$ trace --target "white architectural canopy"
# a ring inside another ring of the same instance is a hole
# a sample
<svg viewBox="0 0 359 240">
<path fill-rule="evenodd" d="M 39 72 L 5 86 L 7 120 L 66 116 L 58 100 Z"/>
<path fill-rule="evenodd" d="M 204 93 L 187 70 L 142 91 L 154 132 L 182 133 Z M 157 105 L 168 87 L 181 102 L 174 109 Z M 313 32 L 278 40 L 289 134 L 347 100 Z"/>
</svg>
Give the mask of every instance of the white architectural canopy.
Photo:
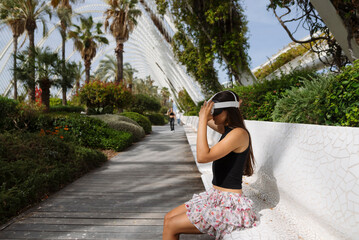
<svg viewBox="0 0 359 240">
<path fill-rule="evenodd" d="M 152 21 L 149 13 L 139 1 L 137 8 L 142 11 L 142 15 L 138 20 L 138 24 L 130 38 L 124 45 L 124 62 L 130 63 L 138 72 L 135 76 L 140 78 L 144 78 L 149 75 L 155 81 L 155 85 L 168 88 L 174 100 L 180 90 L 186 89 L 192 99 L 196 102 L 203 100 L 204 97 L 198 84 L 186 72 L 185 67 L 178 63 L 175 59 L 170 45 L 161 34 Z M 6 26 L 0 26 L 0 95 L 13 96 L 12 73 L 13 63 L 12 59 L 13 47 L 13 42 L 11 30 Z M 41 47 L 49 46 L 52 50 L 61 51 L 61 37 L 58 28 L 59 20 L 54 16 L 51 20 L 47 21 L 48 33 L 43 37 L 42 25 L 39 21 L 38 27 L 35 33 L 35 42 L 36 46 Z M 86 17 L 92 15 L 95 21 L 104 21 L 104 12 L 109 6 L 105 4 L 102 0 L 87 0 L 73 6 L 73 12 Z M 111 44 L 103 46 L 98 49 L 96 57 L 92 60 L 91 72 L 97 69 L 100 61 L 106 54 L 115 54 L 114 50 L 116 46 L 113 36 L 108 33 L 106 34 Z M 72 39 L 66 42 L 66 54 L 67 60 L 79 62 L 82 61 L 80 54 L 74 50 Z M 176 30 L 171 20 L 171 16 L 166 16 L 162 18 L 159 17 L 170 36 L 173 36 Z M 23 34 L 19 39 L 19 51 L 23 51 L 28 44 L 28 41 Z M 146 4 L 155 14 L 156 10 L 156 5 L 154 0 L 146 0 Z M 74 16 L 74 24 L 79 24 L 79 17 Z M 20 93 L 24 91 L 22 85 L 18 83 Z"/>
</svg>

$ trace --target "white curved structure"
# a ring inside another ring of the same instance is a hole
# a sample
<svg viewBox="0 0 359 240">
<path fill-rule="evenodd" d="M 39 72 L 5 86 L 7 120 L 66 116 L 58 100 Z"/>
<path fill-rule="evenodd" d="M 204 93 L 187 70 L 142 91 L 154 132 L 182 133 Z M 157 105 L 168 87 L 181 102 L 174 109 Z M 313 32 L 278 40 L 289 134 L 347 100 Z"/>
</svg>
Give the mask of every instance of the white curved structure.
<svg viewBox="0 0 359 240">
<path fill-rule="evenodd" d="M 359 235 L 359 128 L 351 127 L 329 126 L 258 121 L 252 121 L 246 120 L 245 123 L 251 135 L 253 146 L 253 151 L 256 161 L 255 172 L 253 176 L 243 178 L 243 193 L 254 201 L 254 206 L 260 216 L 260 225 L 248 230 L 235 232 L 230 235 L 226 235 L 223 239 L 234 240 L 248 239 L 255 240 L 285 240 L 292 239 L 315 240 L 357 240 Z M 195 160 L 196 158 L 196 133 L 198 126 L 198 117 L 194 116 L 188 117 L 184 116 L 180 119 L 185 125 L 186 134 Z M 203 182 L 207 190 L 211 187 L 212 175 L 212 163 L 201 164 L 196 161 L 199 171 L 202 175 Z M 218 142 L 220 134 L 207 127 L 208 144 L 213 145 Z"/>
<path fill-rule="evenodd" d="M 138 2 L 138 8 L 142 11 L 142 15 L 138 20 L 138 24 L 130 38 L 124 45 L 124 62 L 129 62 L 134 68 L 138 70 L 137 77 L 142 78 L 149 75 L 155 80 L 155 84 L 160 88 L 167 87 L 172 95 L 173 100 L 180 90 L 186 89 L 192 99 L 196 102 L 203 100 L 204 98 L 199 85 L 186 72 L 185 67 L 176 62 L 171 47 L 153 23 L 148 12 L 144 8 L 142 4 Z M 0 30 L 1 37 L 0 42 L 0 95 L 12 96 L 12 70 L 13 65 L 12 56 L 13 49 L 11 29 L 3 26 Z M 48 32 L 43 38 L 41 23 L 38 23 L 38 27 L 35 33 L 35 44 L 40 47 L 44 47 L 48 46 L 52 49 L 58 51 L 61 49 L 61 36 L 55 26 L 59 20 L 49 20 Z M 75 13 L 85 16 L 92 15 L 95 21 L 104 21 L 103 13 L 109 7 L 104 2 L 97 0 L 87 0 L 82 3 L 72 6 Z M 107 34 L 110 44 L 97 50 L 97 55 L 93 60 L 91 68 L 92 72 L 96 69 L 101 59 L 115 49 L 115 40 L 108 32 Z M 66 44 L 66 52 L 67 60 L 76 61 L 82 61 L 79 53 L 74 51 L 72 40 L 68 40 Z M 169 16 L 165 16 L 162 20 L 164 26 L 169 34 L 173 35 L 175 31 L 174 26 Z M 155 13 L 155 2 L 152 0 L 147 0 L 146 3 Z M 18 84 L 20 94 L 23 90 L 22 84 Z M 24 36 L 19 38 L 20 46 Z M 74 23 L 79 22 L 75 16 Z M 18 50 L 22 50 L 27 46 L 24 46 Z M 52 90 L 52 94 L 56 93 Z M 26 40 L 25 45 L 28 44 Z"/>
</svg>

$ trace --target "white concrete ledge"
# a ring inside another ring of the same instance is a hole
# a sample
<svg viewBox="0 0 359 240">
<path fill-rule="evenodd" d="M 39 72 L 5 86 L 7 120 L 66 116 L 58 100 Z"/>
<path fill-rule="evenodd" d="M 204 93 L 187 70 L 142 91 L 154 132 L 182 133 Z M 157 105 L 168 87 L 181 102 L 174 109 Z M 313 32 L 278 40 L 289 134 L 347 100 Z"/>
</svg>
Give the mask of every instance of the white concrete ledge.
<svg viewBox="0 0 359 240">
<path fill-rule="evenodd" d="M 286 239 L 358 239 L 359 231 L 359 128 L 326 126 L 252 121 L 246 121 L 246 125 L 251 134 L 256 164 L 256 170 L 254 175 L 250 177 L 244 177 L 243 192 L 254 201 L 256 209 L 262 218 L 259 226 L 248 230 L 236 232 L 224 239 Z M 198 117 L 183 117 L 184 126 L 189 143 L 196 160 L 196 133 L 198 122 Z M 207 190 L 211 185 L 211 164 L 197 164 L 198 168 L 201 173 L 204 184 Z M 220 135 L 209 129 L 208 134 L 208 139 L 211 145 L 217 142 Z"/>
</svg>

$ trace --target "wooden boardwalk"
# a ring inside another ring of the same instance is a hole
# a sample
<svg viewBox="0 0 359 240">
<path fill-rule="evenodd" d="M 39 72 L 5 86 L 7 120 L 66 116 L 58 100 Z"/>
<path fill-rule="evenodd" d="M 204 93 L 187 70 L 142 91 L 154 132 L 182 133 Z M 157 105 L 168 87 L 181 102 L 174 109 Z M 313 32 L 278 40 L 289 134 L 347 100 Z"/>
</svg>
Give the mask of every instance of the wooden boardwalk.
<svg viewBox="0 0 359 240">
<path fill-rule="evenodd" d="M 153 126 L 153 133 L 112 159 L 102 167 L 88 174 L 69 185 L 40 204 L 23 214 L 0 231 L 0 239 L 129 239 L 140 239 L 157 240 L 162 239 L 162 232 L 163 218 L 166 212 L 190 199 L 194 193 L 205 191 L 182 127 L 176 126 L 176 132 L 169 131 L 169 126 Z M 214 239 L 204 235 L 184 235 L 179 239 Z"/>
</svg>

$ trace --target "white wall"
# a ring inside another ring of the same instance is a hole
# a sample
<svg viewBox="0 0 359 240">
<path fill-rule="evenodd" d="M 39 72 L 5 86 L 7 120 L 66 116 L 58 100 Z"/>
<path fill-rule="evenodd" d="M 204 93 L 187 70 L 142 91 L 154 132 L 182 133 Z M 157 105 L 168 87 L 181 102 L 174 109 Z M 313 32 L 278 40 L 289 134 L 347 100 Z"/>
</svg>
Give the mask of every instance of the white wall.
<svg viewBox="0 0 359 240">
<path fill-rule="evenodd" d="M 290 199 L 292 206 L 298 206 L 315 221 L 325 228 L 330 229 L 347 239 L 359 239 L 359 128 L 326 126 L 253 121 L 246 121 L 246 125 L 251 134 L 256 162 L 256 174 L 254 181 L 249 181 L 252 188 L 256 189 L 262 194 L 263 198 L 278 203 L 282 198 Z M 197 130 L 198 117 L 185 117 L 181 119 L 189 126 Z M 218 140 L 219 134 L 214 134 L 209 130 L 208 141 L 214 143 Z M 200 171 L 205 175 L 211 170 L 209 165 L 204 168 L 200 166 Z M 210 184 L 207 180 L 206 186 Z"/>
</svg>

